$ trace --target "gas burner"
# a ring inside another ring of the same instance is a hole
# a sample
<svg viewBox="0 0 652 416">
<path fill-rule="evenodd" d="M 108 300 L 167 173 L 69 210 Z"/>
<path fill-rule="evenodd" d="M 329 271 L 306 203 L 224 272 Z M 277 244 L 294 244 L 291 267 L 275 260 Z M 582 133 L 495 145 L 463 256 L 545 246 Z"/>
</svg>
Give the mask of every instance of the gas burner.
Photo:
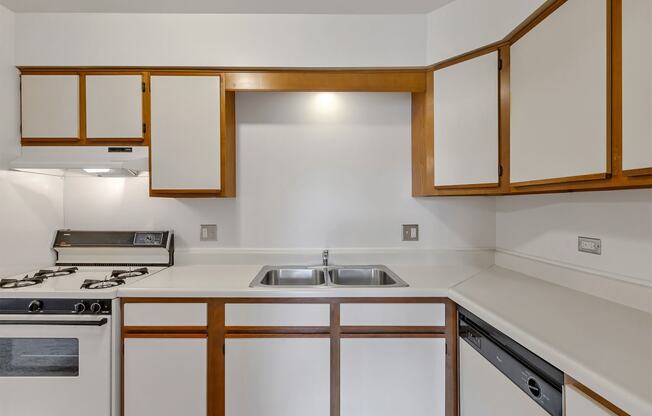
<svg viewBox="0 0 652 416">
<path fill-rule="evenodd" d="M 148 269 L 145 267 L 133 270 L 116 270 L 112 271 L 111 276 L 112 280 L 113 278 L 122 279 L 126 279 L 135 277 L 139 277 L 149 273 Z"/>
<path fill-rule="evenodd" d="M 26 275 L 23 279 L 4 279 L 0 280 L 0 289 L 13 289 L 34 286 L 43 283 L 44 279 L 45 278 L 35 277 L 30 278 Z"/>
<path fill-rule="evenodd" d="M 55 270 L 50 270 L 46 269 L 36 272 L 33 277 L 36 278 L 47 278 L 70 275 L 76 273 L 79 269 L 76 267 L 70 267 L 68 268 L 59 268 Z"/>
<path fill-rule="evenodd" d="M 89 290 L 98 289 L 103 289 L 110 288 L 125 284 L 125 282 L 123 279 L 115 278 L 106 280 L 102 280 L 86 279 L 81 286 L 80 289 L 91 289 Z"/>
</svg>

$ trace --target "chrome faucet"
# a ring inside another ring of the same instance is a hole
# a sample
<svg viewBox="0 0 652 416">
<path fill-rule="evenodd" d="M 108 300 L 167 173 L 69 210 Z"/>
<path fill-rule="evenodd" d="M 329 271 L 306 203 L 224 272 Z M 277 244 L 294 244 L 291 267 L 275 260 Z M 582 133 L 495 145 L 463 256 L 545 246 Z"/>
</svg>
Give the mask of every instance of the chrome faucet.
<svg viewBox="0 0 652 416">
<path fill-rule="evenodd" d="M 329 264 L 329 250 L 323 250 L 322 255 L 322 260 L 323 266 L 328 266 Z"/>
</svg>

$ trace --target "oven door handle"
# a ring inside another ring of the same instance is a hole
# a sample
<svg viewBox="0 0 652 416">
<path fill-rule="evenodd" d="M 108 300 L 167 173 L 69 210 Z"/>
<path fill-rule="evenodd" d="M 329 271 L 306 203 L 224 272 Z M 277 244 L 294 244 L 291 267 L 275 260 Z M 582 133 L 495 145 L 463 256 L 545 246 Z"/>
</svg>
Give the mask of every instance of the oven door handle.
<svg viewBox="0 0 652 416">
<path fill-rule="evenodd" d="M 53 326 L 95 326 L 99 327 L 104 325 L 108 323 L 108 318 L 102 318 L 102 319 L 95 321 L 77 320 L 79 321 L 69 320 L 0 320 L 0 325 L 30 325 Z"/>
</svg>

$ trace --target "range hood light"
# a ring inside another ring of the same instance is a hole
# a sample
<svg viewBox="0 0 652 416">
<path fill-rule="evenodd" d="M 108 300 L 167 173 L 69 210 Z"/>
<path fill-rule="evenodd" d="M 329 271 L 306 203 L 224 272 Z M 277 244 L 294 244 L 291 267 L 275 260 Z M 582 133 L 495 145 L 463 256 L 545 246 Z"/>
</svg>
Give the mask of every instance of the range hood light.
<svg viewBox="0 0 652 416">
<path fill-rule="evenodd" d="M 87 173 L 91 174 L 95 174 L 106 173 L 110 172 L 110 169 L 106 168 L 84 168 L 83 170 Z"/>
</svg>

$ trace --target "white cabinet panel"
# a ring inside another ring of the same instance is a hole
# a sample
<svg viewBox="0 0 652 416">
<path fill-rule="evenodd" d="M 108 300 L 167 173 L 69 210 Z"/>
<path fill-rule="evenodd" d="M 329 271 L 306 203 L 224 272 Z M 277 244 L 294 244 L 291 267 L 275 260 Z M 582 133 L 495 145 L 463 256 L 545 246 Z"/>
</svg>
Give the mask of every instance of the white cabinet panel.
<svg viewBox="0 0 652 416">
<path fill-rule="evenodd" d="M 220 76 L 151 76 L 151 182 L 153 190 L 219 190 L 221 186 L 221 160 L 220 155 L 221 121 L 220 117 L 221 99 Z"/>
<path fill-rule="evenodd" d="M 86 125 L 88 138 L 138 138 L 143 136 L 142 94 L 142 75 L 87 75 L 85 79 L 86 83 Z"/>
<path fill-rule="evenodd" d="M 341 325 L 352 326 L 445 326 L 445 304 L 413 303 L 393 304 L 387 303 L 379 304 L 357 303 L 350 304 L 341 304 L 340 321 Z"/>
<path fill-rule="evenodd" d="M 126 303 L 124 306 L 124 326 L 207 326 L 207 303 Z"/>
<path fill-rule="evenodd" d="M 565 3 L 511 47 L 511 182 L 515 183 L 603 173 L 607 173 L 607 8 L 605 0 L 572 0 Z"/>
<path fill-rule="evenodd" d="M 411 338 L 388 339 L 384 338 L 353 338 L 341 340 L 341 416 L 394 416 L 399 415 L 422 416 L 445 416 L 445 339 Z"/>
<path fill-rule="evenodd" d="M 460 398 L 460 416 L 504 416 L 508 415 L 549 416 L 549 414 L 479 353 L 464 341 L 459 338 Z"/>
<path fill-rule="evenodd" d="M 225 325 L 230 326 L 330 326 L 330 304 L 225 304 Z"/>
<path fill-rule="evenodd" d="M 652 167 L 652 3 L 648 0 L 623 0 L 622 5 L 623 24 L 622 22 L 623 85 L 623 169 L 627 170 L 648 168 Z"/>
<path fill-rule="evenodd" d="M 326 338 L 267 338 L 249 339 L 227 339 L 225 345 L 225 372 L 226 416 L 330 416 L 330 340 Z"/>
<path fill-rule="evenodd" d="M 27 138 L 79 138 L 79 75 L 22 75 L 21 80 L 21 103 L 22 125 L 22 137 Z"/>
<path fill-rule="evenodd" d="M 565 412 L 565 416 L 615 416 L 615 414 L 587 396 L 575 387 L 571 385 L 565 385 L 564 388 Z"/>
<path fill-rule="evenodd" d="M 498 52 L 494 52 L 434 72 L 434 186 L 441 186 L 498 183 L 499 116 L 498 65 Z"/>
<path fill-rule="evenodd" d="M 207 340 L 195 338 L 190 339 L 172 338 L 126 338 L 124 342 L 124 416 L 205 416 L 207 412 Z"/>
</svg>

